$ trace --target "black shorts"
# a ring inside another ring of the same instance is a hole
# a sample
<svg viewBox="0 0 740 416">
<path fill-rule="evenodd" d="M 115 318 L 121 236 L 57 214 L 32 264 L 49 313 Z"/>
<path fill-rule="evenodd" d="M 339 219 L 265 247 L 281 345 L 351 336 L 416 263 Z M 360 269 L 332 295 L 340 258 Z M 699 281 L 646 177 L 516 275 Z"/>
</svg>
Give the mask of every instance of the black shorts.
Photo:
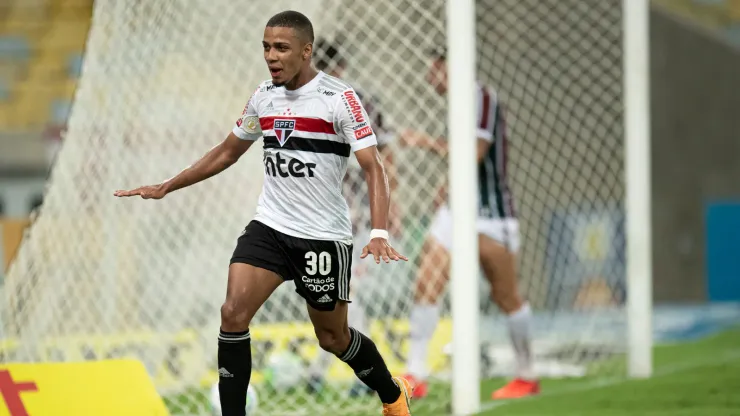
<svg viewBox="0 0 740 416">
<path fill-rule="evenodd" d="M 311 240 L 294 237 L 277 231 L 260 222 L 254 220 L 249 223 L 240 237 L 231 259 L 231 263 L 245 263 L 277 273 L 285 280 L 293 280 L 297 291 L 315 310 L 333 311 L 338 300 L 349 302 L 349 293 L 353 245 L 337 241 Z"/>
</svg>

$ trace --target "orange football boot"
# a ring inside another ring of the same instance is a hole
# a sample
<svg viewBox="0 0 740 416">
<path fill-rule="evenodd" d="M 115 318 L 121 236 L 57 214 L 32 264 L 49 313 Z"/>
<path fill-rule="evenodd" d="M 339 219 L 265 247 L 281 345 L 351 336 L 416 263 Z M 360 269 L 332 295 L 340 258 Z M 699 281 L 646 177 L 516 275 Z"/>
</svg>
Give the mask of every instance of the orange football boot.
<svg viewBox="0 0 740 416">
<path fill-rule="evenodd" d="M 504 386 L 493 392 L 491 396 L 493 400 L 514 399 L 538 394 L 540 390 L 539 381 L 534 381 L 516 378 Z"/>
</svg>

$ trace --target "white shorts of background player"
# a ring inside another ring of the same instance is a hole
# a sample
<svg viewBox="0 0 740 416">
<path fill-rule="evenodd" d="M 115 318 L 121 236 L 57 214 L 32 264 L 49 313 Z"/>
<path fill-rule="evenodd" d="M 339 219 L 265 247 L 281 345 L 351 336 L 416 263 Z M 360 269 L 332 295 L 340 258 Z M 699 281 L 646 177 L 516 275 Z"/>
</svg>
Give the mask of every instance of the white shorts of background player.
<svg viewBox="0 0 740 416">
<path fill-rule="evenodd" d="M 479 217 L 476 222 L 476 228 L 478 233 L 486 236 L 500 243 L 509 249 L 512 253 L 517 253 L 520 247 L 519 221 L 515 218 L 495 218 Z M 453 233 L 453 219 L 451 211 L 447 205 L 442 205 L 437 211 L 430 227 L 430 233 L 446 250 L 450 251 L 452 247 Z"/>
</svg>

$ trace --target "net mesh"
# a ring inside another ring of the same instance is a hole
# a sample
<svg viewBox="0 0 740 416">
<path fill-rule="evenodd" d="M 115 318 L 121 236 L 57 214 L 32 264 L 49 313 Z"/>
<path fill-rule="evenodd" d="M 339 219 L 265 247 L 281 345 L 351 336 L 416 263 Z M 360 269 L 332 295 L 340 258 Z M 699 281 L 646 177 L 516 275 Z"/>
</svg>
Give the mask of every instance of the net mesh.
<svg viewBox="0 0 740 416">
<path fill-rule="evenodd" d="M 113 190 L 156 182 L 171 177 L 225 137 L 257 83 L 269 77 L 259 49 L 264 25 L 271 15 L 297 6 L 288 0 L 255 3 L 220 0 L 98 0 L 88 41 L 83 71 L 63 147 L 53 170 L 45 200 L 4 283 L 2 312 L 3 358 L 7 361 L 72 361 L 134 356 L 144 362 L 173 414 L 210 414 L 209 389 L 216 380 L 216 340 L 228 261 L 239 234 L 253 214 L 262 183 L 261 146 L 256 146 L 225 173 L 156 202 L 113 198 Z M 495 89 L 506 109 L 510 141 L 509 178 L 521 225 L 520 288 L 535 309 L 534 339 L 535 369 L 544 376 L 614 375 L 621 371 L 624 348 L 622 199 L 621 12 L 619 1 L 584 2 L 579 0 L 478 0 L 477 5 L 478 79 Z M 317 36 L 335 42 L 347 62 L 344 78 L 375 99 L 396 171 L 395 210 L 400 226 L 393 244 L 412 261 L 389 267 L 356 267 L 352 295 L 366 312 L 368 331 L 395 374 L 404 372 L 413 284 L 440 185 L 447 179 L 446 159 L 422 149 L 401 146 L 402 131 L 412 129 L 445 138 L 446 103 L 425 80 L 429 49 L 445 44 L 444 1 L 380 0 L 305 0 L 296 8 L 312 19 Z M 378 405 L 376 398 L 348 396 L 354 374 L 339 360 L 330 361 L 325 374 L 329 386 L 314 394 L 305 387 L 319 353 L 302 301 L 286 283 L 264 306 L 252 323 L 253 377 L 261 414 L 376 414 Z M 511 375 L 512 361 L 504 322 L 490 301 L 482 278 L 484 377 Z M 450 363 L 445 351 L 452 323 L 445 313 L 431 344 L 429 364 L 435 377 L 444 382 Z M 442 385 L 416 407 L 420 414 L 440 414 L 449 403 L 448 390 Z M 358 223 L 357 244 L 363 244 L 367 211 L 362 199 L 347 195 Z M 347 184 L 365 182 L 356 165 L 348 171 Z"/>
</svg>

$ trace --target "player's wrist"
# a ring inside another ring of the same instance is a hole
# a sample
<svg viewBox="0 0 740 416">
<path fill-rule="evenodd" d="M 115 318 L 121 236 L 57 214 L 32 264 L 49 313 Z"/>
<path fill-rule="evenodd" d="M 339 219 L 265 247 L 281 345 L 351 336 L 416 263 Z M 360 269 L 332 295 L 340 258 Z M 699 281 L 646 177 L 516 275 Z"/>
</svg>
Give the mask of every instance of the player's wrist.
<svg viewBox="0 0 740 416">
<path fill-rule="evenodd" d="M 176 190 L 175 184 L 174 184 L 172 179 L 169 179 L 157 185 L 157 188 L 165 194 L 168 194 L 175 190 Z"/>
<path fill-rule="evenodd" d="M 376 238 L 380 238 L 385 240 L 389 240 L 389 233 L 387 230 L 383 229 L 372 229 L 370 232 L 370 240 L 372 240 Z"/>
</svg>

